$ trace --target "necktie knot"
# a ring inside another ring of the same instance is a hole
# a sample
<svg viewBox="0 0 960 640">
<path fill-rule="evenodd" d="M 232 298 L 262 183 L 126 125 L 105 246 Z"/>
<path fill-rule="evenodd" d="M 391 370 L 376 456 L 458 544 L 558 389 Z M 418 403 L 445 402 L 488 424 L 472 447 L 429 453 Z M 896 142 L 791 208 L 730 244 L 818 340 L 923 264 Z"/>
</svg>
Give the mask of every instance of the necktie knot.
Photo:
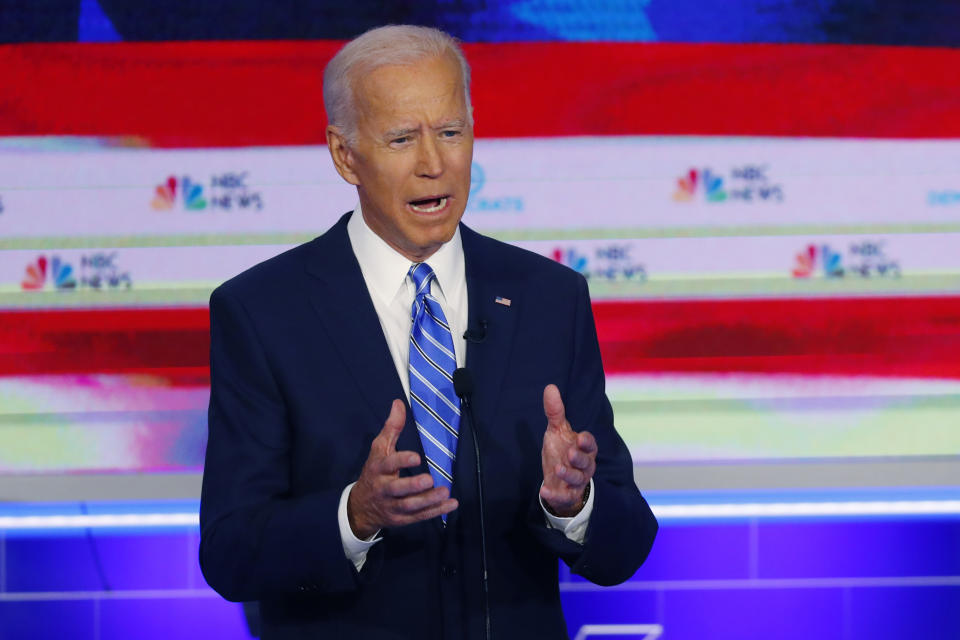
<svg viewBox="0 0 960 640">
<path fill-rule="evenodd" d="M 443 314 L 439 309 L 439 305 L 435 298 L 431 297 L 431 284 L 436 279 L 436 275 L 428 264 L 424 263 L 418 263 L 411 266 L 408 271 L 408 275 L 415 286 L 415 294 L 413 302 L 411 306 L 411 319 L 415 322 L 418 315 L 424 307 L 433 305 L 434 316 L 438 313 Z"/>
<path fill-rule="evenodd" d="M 415 286 L 416 293 L 415 297 L 420 298 L 422 295 L 430 293 L 430 285 L 436 276 L 431 267 L 426 263 L 416 263 L 410 267 L 408 274 Z"/>
</svg>

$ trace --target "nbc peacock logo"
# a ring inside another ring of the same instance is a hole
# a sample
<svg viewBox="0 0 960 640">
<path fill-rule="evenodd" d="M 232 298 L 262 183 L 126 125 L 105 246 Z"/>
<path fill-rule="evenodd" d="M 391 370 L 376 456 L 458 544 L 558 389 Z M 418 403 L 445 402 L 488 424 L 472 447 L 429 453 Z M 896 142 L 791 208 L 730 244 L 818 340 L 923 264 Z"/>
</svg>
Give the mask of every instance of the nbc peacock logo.
<svg viewBox="0 0 960 640">
<path fill-rule="evenodd" d="M 150 206 L 155 210 L 169 210 L 174 207 L 178 186 L 176 177 L 170 176 L 165 183 L 158 185 L 155 189 L 155 194 Z"/>
<path fill-rule="evenodd" d="M 576 251 L 576 249 L 570 248 L 566 249 L 558 248 L 553 250 L 551 256 L 553 260 L 569 267 L 574 270 L 584 274 L 587 270 L 588 260 L 587 256 Z"/>
<path fill-rule="evenodd" d="M 844 277 L 844 271 L 841 254 L 826 244 L 818 246 L 810 243 L 805 250 L 797 254 L 795 258 L 795 265 L 792 271 L 793 278 L 809 278 L 816 274 L 818 267 L 824 276 L 830 278 Z"/>
<path fill-rule="evenodd" d="M 54 290 L 69 290 L 76 289 L 77 283 L 72 265 L 62 260 L 55 254 L 48 263 L 46 256 L 41 255 L 33 262 L 27 265 L 24 279 L 21 284 L 23 290 L 42 290 L 51 285 Z"/>
<path fill-rule="evenodd" d="M 186 210 L 196 211 L 205 209 L 208 203 L 204 195 L 203 185 L 195 182 L 188 176 L 184 176 L 178 181 L 177 177 L 170 175 L 164 183 L 156 186 L 151 206 L 154 210 L 163 211 L 172 210 L 175 206 L 179 192 L 182 198 L 183 205 Z"/>
<path fill-rule="evenodd" d="M 687 173 L 677 179 L 677 187 L 673 194 L 673 199 L 678 202 L 689 202 L 693 200 L 699 188 L 704 192 L 705 199 L 709 202 L 722 202 L 726 200 L 728 195 L 724 187 L 724 179 L 708 168 L 701 171 L 691 168 Z"/>
</svg>

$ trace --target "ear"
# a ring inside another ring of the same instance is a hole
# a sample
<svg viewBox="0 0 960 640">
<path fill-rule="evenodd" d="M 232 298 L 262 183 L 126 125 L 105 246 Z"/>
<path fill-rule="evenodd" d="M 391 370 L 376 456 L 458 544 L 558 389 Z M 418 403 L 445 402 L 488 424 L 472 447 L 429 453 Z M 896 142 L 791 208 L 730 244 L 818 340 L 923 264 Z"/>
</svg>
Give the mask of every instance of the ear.
<svg viewBox="0 0 960 640">
<path fill-rule="evenodd" d="M 336 169 L 340 176 L 347 182 L 355 186 L 359 186 L 359 178 L 353 169 L 354 158 L 353 153 L 345 137 L 338 127 L 329 124 L 326 129 L 326 135 L 327 145 Z"/>
</svg>

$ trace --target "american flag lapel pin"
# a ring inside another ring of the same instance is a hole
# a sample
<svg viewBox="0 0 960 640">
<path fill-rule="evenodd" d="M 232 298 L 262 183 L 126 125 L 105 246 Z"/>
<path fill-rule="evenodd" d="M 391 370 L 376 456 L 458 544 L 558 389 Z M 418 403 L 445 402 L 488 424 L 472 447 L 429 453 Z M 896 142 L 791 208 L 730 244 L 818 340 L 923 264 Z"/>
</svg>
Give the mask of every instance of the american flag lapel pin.
<svg viewBox="0 0 960 640">
<path fill-rule="evenodd" d="M 511 306 L 511 299 L 500 296 L 495 297 L 495 303 L 503 305 L 509 307 Z"/>
</svg>

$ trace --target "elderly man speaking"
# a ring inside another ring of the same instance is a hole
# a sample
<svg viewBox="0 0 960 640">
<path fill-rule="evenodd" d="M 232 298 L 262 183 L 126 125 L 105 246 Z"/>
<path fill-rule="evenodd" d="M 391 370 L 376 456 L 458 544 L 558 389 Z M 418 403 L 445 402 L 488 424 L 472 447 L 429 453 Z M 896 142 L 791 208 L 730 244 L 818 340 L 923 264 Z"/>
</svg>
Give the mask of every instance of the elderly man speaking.
<svg viewBox="0 0 960 640">
<path fill-rule="evenodd" d="M 256 266 L 220 286 L 211 297 L 211 401 L 201 508 L 201 566 L 208 583 L 228 600 L 260 602 L 264 638 L 345 638 L 356 639 L 567 638 L 558 589 L 558 558 L 587 580 L 607 586 L 627 580 L 647 557 L 658 525 L 634 483 L 631 458 L 613 423 L 585 279 L 565 266 L 475 233 L 460 223 L 469 193 L 473 138 L 469 67 L 457 43 L 445 33 L 425 27 L 391 26 L 371 30 L 344 46 L 324 71 L 324 98 L 329 117 L 327 144 L 338 174 L 357 189 L 360 203 L 322 236 Z"/>
</svg>

